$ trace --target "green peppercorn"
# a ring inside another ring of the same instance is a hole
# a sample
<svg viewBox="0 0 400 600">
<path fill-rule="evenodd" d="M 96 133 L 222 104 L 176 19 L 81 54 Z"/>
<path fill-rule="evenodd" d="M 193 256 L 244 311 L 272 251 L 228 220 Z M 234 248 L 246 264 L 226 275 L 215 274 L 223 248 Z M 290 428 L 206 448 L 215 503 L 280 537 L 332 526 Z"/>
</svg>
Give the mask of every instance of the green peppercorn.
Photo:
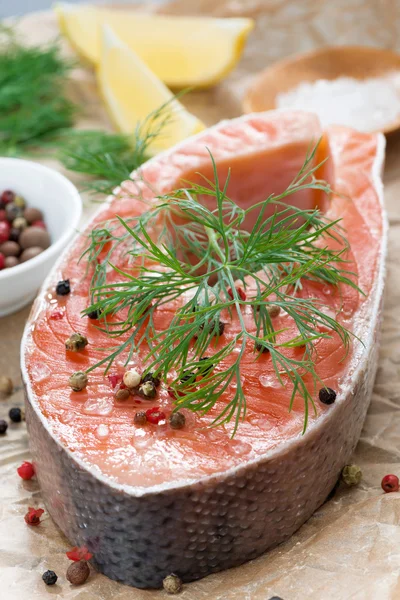
<svg viewBox="0 0 400 600">
<path fill-rule="evenodd" d="M 68 382 L 73 391 L 77 392 L 82 390 L 87 387 L 88 379 L 87 374 L 81 371 L 80 371 L 73 373 L 69 378 Z"/>
<path fill-rule="evenodd" d="M 345 466 L 342 471 L 341 476 L 344 483 L 348 486 L 354 486 L 359 484 L 362 478 L 362 470 L 358 465 L 354 464 L 350 464 Z"/>
<path fill-rule="evenodd" d="M 85 349 L 88 344 L 87 338 L 79 333 L 74 333 L 66 340 L 65 345 L 67 351 L 78 352 Z"/>
<path fill-rule="evenodd" d="M 21 196 L 20 195 L 16 195 L 13 202 L 14 202 L 15 206 L 16 206 L 21 209 L 23 209 L 26 207 L 26 203 L 25 199 Z"/>
<path fill-rule="evenodd" d="M 150 381 L 146 381 L 139 386 L 138 390 L 138 394 L 144 398 L 149 399 L 153 399 L 156 395 L 157 393 L 155 385 Z"/>
<path fill-rule="evenodd" d="M 176 575 L 175 574 L 171 574 L 164 578 L 163 583 L 163 587 L 165 591 L 169 594 L 177 594 L 181 592 L 182 588 L 182 582 L 180 578 Z"/>
<path fill-rule="evenodd" d="M 181 429 L 185 426 L 186 420 L 184 414 L 178 411 L 171 414 L 169 421 L 171 428 L 177 430 Z"/>
</svg>

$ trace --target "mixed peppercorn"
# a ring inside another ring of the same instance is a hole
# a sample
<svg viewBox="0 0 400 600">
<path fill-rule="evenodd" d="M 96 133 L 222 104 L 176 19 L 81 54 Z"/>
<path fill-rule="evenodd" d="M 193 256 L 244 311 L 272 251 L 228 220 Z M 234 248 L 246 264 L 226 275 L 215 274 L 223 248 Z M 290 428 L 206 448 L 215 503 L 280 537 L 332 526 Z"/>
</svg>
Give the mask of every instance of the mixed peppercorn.
<svg viewBox="0 0 400 600">
<path fill-rule="evenodd" d="M 21 263 L 23 263 L 35 257 L 40 254 L 50 246 L 51 240 L 44 220 L 43 213 L 38 209 L 27 205 L 24 198 L 10 190 L 6 190 L 0 196 L 0 270 L 11 268 Z"/>
</svg>

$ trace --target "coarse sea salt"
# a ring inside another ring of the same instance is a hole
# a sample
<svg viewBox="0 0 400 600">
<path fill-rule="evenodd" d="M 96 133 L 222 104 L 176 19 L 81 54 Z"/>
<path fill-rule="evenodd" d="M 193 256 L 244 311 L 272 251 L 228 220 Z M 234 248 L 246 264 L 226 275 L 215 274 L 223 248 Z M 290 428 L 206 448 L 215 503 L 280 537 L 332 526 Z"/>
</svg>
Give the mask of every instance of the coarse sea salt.
<svg viewBox="0 0 400 600">
<path fill-rule="evenodd" d="M 400 72 L 394 70 L 384 76 L 362 80 L 348 77 L 342 77 L 332 80 L 321 79 L 314 82 L 303 82 L 289 91 L 278 94 L 276 100 L 276 108 L 294 108 L 316 113 L 319 117 L 323 127 L 333 124 L 349 126 L 363 132 L 370 132 L 382 129 L 399 118 L 400 114 Z"/>
</svg>

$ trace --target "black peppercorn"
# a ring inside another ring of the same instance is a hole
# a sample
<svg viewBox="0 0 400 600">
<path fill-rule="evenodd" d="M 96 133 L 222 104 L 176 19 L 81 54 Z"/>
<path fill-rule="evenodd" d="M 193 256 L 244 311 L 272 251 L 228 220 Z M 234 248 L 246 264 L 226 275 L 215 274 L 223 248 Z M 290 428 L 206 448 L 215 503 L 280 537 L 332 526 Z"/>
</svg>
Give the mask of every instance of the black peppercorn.
<svg viewBox="0 0 400 600">
<path fill-rule="evenodd" d="M 62 280 L 57 283 L 56 288 L 56 294 L 60 296 L 65 296 L 69 294 L 71 290 L 70 283 L 70 279 L 65 279 L 67 280 Z"/>
<path fill-rule="evenodd" d="M 277 596 L 272 596 L 274 597 L 269 598 L 269 600 L 283 600 L 282 598 Z"/>
<path fill-rule="evenodd" d="M 206 375 L 212 370 L 214 366 L 213 364 L 209 364 L 208 366 L 204 365 L 205 366 L 200 365 L 198 369 L 199 375 L 205 376 Z M 204 361 L 209 360 L 209 357 L 205 356 L 199 359 L 199 363 L 203 362 Z"/>
<path fill-rule="evenodd" d="M 98 320 L 100 317 L 102 313 L 103 312 L 99 309 L 95 309 L 87 314 L 88 318 L 92 320 Z"/>
<path fill-rule="evenodd" d="M 335 402 L 337 394 L 336 393 L 333 389 L 326 387 L 328 388 L 321 388 L 319 391 L 319 398 L 320 402 L 324 404 L 329 405 Z"/>
<path fill-rule="evenodd" d="M 9 413 L 9 417 L 12 422 L 17 423 L 21 422 L 22 420 L 22 413 L 21 409 L 17 407 L 14 407 L 10 409 Z"/>
<path fill-rule="evenodd" d="M 183 384 L 190 382 L 190 383 L 194 383 L 196 379 L 196 374 L 193 372 L 186 371 L 180 379 L 180 382 Z"/>
<path fill-rule="evenodd" d="M 149 382 L 153 383 L 155 387 L 158 387 L 159 386 L 161 381 L 159 376 L 155 375 L 153 372 L 149 372 L 141 379 L 141 383 L 145 383 L 149 381 Z"/>
<path fill-rule="evenodd" d="M 11 228 L 9 236 L 9 241 L 11 241 L 18 242 L 21 232 L 20 230 L 15 228 Z"/>
<path fill-rule="evenodd" d="M 43 572 L 42 578 L 45 584 L 48 585 L 54 585 L 57 581 L 58 578 L 55 572 L 51 570 L 47 570 L 44 574 Z"/>
<path fill-rule="evenodd" d="M 5 434 L 7 430 L 8 426 L 8 423 L 4 420 L 0 420 L 0 435 Z"/>
<path fill-rule="evenodd" d="M 225 323 L 219 319 L 215 321 L 211 321 L 208 325 L 202 324 L 199 327 L 200 330 L 202 330 L 206 327 L 212 334 L 220 336 L 223 335 L 225 327 Z M 196 334 L 195 337 L 199 337 Z"/>
<path fill-rule="evenodd" d="M 256 342 L 255 346 L 255 350 L 260 353 L 268 353 L 269 351 L 268 347 L 264 344 L 259 342 Z"/>
</svg>

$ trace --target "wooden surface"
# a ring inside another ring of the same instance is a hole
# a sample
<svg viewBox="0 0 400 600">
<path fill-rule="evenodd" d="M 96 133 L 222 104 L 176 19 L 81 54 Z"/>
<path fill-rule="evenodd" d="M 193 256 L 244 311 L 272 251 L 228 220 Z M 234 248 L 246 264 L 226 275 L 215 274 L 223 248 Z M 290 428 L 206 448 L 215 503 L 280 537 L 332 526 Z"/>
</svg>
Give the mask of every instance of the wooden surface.
<svg viewBox="0 0 400 600">
<path fill-rule="evenodd" d="M 400 596 L 400 499 L 398 494 L 383 495 L 380 486 L 381 476 L 392 472 L 400 474 L 400 260 L 400 137 L 389 139 L 385 175 L 385 195 L 390 221 L 388 276 L 380 364 L 372 402 L 355 458 L 363 469 L 364 479 L 358 488 L 349 490 L 341 488 L 291 540 L 260 558 L 238 568 L 215 575 L 186 586 L 179 598 L 183 600 L 266 600 L 275 594 L 286 600 L 398 600 Z M 294 53 L 333 43 L 365 43 L 399 50 L 400 45 L 398 3 L 387 0 L 342 0 L 332 1 L 246 0 L 178 0 L 165 10 L 180 13 L 203 13 L 234 16 L 256 16 L 257 25 L 240 64 L 228 79 L 211 90 L 193 93 L 185 101 L 193 112 L 208 124 L 238 114 L 246 86 L 255 73 L 273 62 Z M 38 528 L 28 528 L 22 519 L 28 505 L 41 506 L 40 492 L 34 481 L 23 483 L 16 476 L 15 468 L 29 456 L 25 424 L 11 426 L 6 436 L 0 438 L 0 600 L 35 600 L 49 597 L 59 600 L 155 600 L 167 597 L 162 591 L 146 591 L 127 588 L 98 574 L 93 574 L 83 588 L 72 588 L 64 578 L 68 562 L 64 554 L 69 545 L 49 517 Z M 0 374 L 8 374 L 19 386 L 19 346 L 24 324 L 29 312 L 29 307 L 12 316 L 0 320 Z M 81 124 L 110 127 L 98 98 L 92 73 L 79 69 L 71 87 L 72 96 L 86 109 Z M 20 26 L 29 41 L 44 41 L 58 33 L 52 14 L 45 13 L 24 19 Z M 23 404 L 22 390 L 18 386 L 15 394 L 7 400 L 0 400 L 0 418 L 4 418 L 11 406 Z M 52 588 L 45 588 L 40 576 L 47 568 L 58 572 L 59 582 Z M 86 200 L 86 216 L 94 209 Z"/>
</svg>

